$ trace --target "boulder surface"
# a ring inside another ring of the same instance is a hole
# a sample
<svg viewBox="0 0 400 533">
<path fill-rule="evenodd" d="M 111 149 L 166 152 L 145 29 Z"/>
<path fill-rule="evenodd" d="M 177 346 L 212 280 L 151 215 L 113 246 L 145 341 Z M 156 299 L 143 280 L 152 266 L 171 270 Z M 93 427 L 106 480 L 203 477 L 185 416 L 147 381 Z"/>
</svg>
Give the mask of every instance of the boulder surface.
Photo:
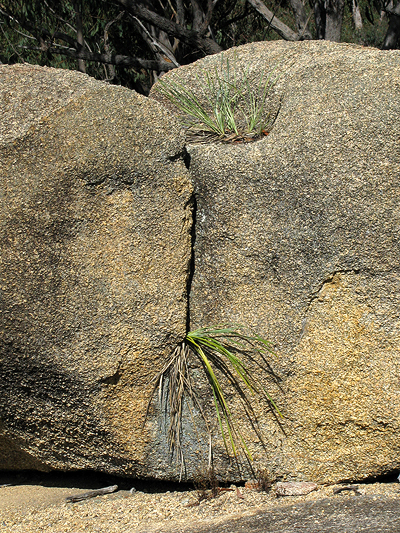
<svg viewBox="0 0 400 533">
<path fill-rule="evenodd" d="M 0 153 L 1 194 L 0 199 L 0 267 L 1 275 L 0 330 L 0 468 L 87 469 L 141 476 L 168 477 L 168 467 L 160 472 L 160 455 L 155 452 L 152 423 L 142 428 L 152 379 L 167 355 L 185 335 L 187 316 L 187 280 L 191 255 L 192 186 L 182 158 L 183 142 L 179 125 L 155 102 L 124 88 L 109 86 L 79 73 L 27 65 L 0 66 Z"/>
<path fill-rule="evenodd" d="M 400 381 L 399 255 L 400 233 L 400 110 L 397 104 L 400 87 L 400 53 L 325 42 L 267 42 L 250 44 L 172 71 L 163 78 L 178 80 L 204 98 L 201 77 L 228 63 L 256 89 L 272 70 L 279 76 L 265 108 L 277 117 L 268 136 L 249 144 L 198 143 L 185 146 L 180 125 L 160 104 L 121 87 L 111 87 L 79 73 L 24 65 L 0 66 L 0 100 L 4 111 L 0 127 L 1 222 L 0 255 L 0 468 L 91 469 L 118 474 L 171 479 L 179 478 L 179 465 L 170 462 L 165 440 L 165 418 L 152 409 L 147 425 L 143 426 L 152 379 L 189 328 L 243 323 L 274 343 L 278 357 L 269 357 L 269 372 L 261 372 L 256 358 L 252 367 L 285 416 L 279 420 L 264 397 L 253 402 L 252 426 L 225 382 L 227 394 L 255 460 L 255 470 L 266 478 L 293 481 L 331 482 L 359 480 L 400 469 Z M 208 454 L 207 435 L 196 434 L 186 409 L 182 426 L 187 476 L 193 478 Z M 240 472 L 224 453 L 223 442 L 213 443 L 217 476 L 228 481 L 249 476 L 244 461 Z M 212 405 L 199 367 L 190 366 L 206 414 Z M 197 208 L 192 229 L 193 181 Z M 166 105 L 155 86 L 152 95 Z"/>
<path fill-rule="evenodd" d="M 400 52 L 364 48 L 354 45 L 307 41 L 295 43 L 281 42 L 252 43 L 216 56 L 211 56 L 166 74 L 163 81 L 174 80 L 191 89 L 206 103 L 201 82 L 205 72 L 214 72 L 226 59 L 239 74 L 244 72 L 254 87 L 275 68 L 279 78 L 274 88 L 271 109 L 279 112 L 268 136 L 249 144 L 200 143 L 187 145 L 197 201 L 194 270 L 190 295 L 191 328 L 220 324 L 246 324 L 274 343 L 279 356 L 270 360 L 275 376 L 259 375 L 285 416 L 278 422 L 266 403 L 254 409 L 265 447 L 250 426 L 244 430 L 258 465 L 274 478 L 301 481 L 327 482 L 364 479 L 400 469 L 400 238 L 400 109 L 397 102 L 400 88 Z M 151 96 L 166 102 L 155 86 Z"/>
</svg>

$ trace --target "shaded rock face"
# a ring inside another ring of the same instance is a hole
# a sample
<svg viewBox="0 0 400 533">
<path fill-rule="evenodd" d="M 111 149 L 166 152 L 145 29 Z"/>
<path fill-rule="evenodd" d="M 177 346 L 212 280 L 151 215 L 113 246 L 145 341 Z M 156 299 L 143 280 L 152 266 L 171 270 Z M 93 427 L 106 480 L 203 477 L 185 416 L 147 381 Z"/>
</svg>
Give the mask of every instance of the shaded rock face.
<svg viewBox="0 0 400 533">
<path fill-rule="evenodd" d="M 324 482 L 367 478 L 400 468 L 400 234 L 400 109 L 397 102 L 400 88 L 400 51 L 389 52 L 333 43 L 308 41 L 299 43 L 271 42 L 250 44 L 224 53 L 239 71 L 248 68 L 249 79 L 256 80 L 276 66 L 281 76 L 274 90 L 283 103 L 270 135 L 260 141 L 243 145 L 203 144 L 188 145 L 197 201 L 194 270 L 190 296 L 191 328 L 222 323 L 245 323 L 275 343 L 279 358 L 271 358 L 272 368 L 279 377 L 278 383 L 264 376 L 264 383 L 286 416 L 278 425 L 267 406 L 255 409 L 266 449 L 262 449 L 250 427 L 244 431 L 252 446 L 257 465 L 268 470 L 273 477 Z M 169 73 L 163 79 L 177 79 L 203 97 L 196 76 L 220 64 L 220 57 L 213 56 Z M 156 89 L 151 96 L 163 101 Z"/>
<path fill-rule="evenodd" d="M 100 83 L 78 73 L 26 65 L 0 66 L 0 97 L 2 116 L 0 131 L 1 218 L 0 243 L 1 296 L 0 313 L 0 468 L 88 468 L 123 474 L 168 477 L 168 467 L 161 473 L 162 458 L 155 452 L 152 423 L 142 429 L 150 388 L 149 382 L 167 355 L 185 335 L 187 316 L 187 282 L 191 251 L 192 186 L 182 158 L 183 144 L 180 129 L 173 118 L 169 119 L 160 105 L 129 90 Z"/>
</svg>

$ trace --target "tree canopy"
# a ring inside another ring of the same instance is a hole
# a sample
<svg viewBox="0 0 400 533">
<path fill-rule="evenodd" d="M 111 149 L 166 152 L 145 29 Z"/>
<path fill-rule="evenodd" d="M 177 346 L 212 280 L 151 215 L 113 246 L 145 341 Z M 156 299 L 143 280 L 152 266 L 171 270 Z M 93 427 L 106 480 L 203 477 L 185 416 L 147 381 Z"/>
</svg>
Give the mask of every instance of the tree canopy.
<svg viewBox="0 0 400 533">
<path fill-rule="evenodd" d="M 321 39 L 350 42 L 387 49 L 400 47 L 400 2 L 395 3 L 391 0 L 131 0 L 0 0 L 0 61 L 4 63 L 27 62 L 62 68 L 77 69 L 97 78 L 124 85 L 146 94 L 155 80 L 165 72 L 209 54 L 252 41 L 283 39 L 293 41 L 308 39 Z"/>
</svg>

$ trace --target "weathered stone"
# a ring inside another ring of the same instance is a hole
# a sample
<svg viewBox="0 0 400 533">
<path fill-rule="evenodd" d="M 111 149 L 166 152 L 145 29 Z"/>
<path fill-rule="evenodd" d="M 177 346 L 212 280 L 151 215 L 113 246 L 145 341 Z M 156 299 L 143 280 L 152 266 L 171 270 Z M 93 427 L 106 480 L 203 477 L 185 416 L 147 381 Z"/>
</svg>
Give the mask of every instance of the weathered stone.
<svg viewBox="0 0 400 533">
<path fill-rule="evenodd" d="M 317 484 L 312 482 L 276 482 L 276 496 L 299 496 L 308 494 L 318 488 Z"/>
<path fill-rule="evenodd" d="M 363 479 L 400 468 L 400 321 L 399 317 L 400 301 L 400 52 L 364 48 L 353 45 L 307 41 L 295 43 L 281 42 L 252 43 L 223 53 L 239 72 L 247 71 L 253 85 L 275 67 L 280 77 L 274 90 L 283 103 L 270 135 L 249 145 L 195 144 L 188 147 L 191 156 L 190 171 L 195 182 L 197 202 L 195 254 L 195 269 L 191 287 L 190 306 L 192 328 L 223 323 L 245 323 L 275 343 L 279 357 L 269 360 L 280 381 L 276 382 L 266 374 L 260 377 L 286 417 L 278 425 L 266 403 L 255 410 L 266 448 L 257 445 L 257 436 L 243 419 L 243 431 L 258 463 L 275 478 L 326 482 Z M 167 73 L 163 80 L 179 80 L 204 99 L 199 83 L 204 72 L 222 64 L 220 54 Z M 152 96 L 162 99 L 155 89 Z"/>
<path fill-rule="evenodd" d="M 187 315 L 186 287 L 191 253 L 191 184 L 182 158 L 183 142 L 179 126 L 157 103 L 124 88 L 109 86 L 79 73 L 24 65 L 0 66 L 0 99 L 2 110 L 0 132 L 1 218 L 0 255 L 1 288 L 0 339 L 0 468 L 85 469 L 143 476 L 174 477 L 174 470 L 165 466 L 154 444 L 154 424 L 150 423 L 142 430 L 151 381 L 166 356 L 185 335 Z"/>
<path fill-rule="evenodd" d="M 213 533 L 240 533 L 247 531 L 254 533 L 297 533 L 302 530 L 308 533 L 334 533 L 338 532 L 355 533 L 398 533 L 400 526 L 400 513 L 399 508 L 400 498 L 396 495 L 367 495 L 360 498 L 351 498 L 337 499 L 333 497 L 307 501 L 299 501 L 290 505 L 262 509 L 247 515 L 240 515 L 224 520 L 220 520 L 211 526 Z M 210 533 L 210 525 L 205 526 L 194 524 L 176 529 L 176 533 Z"/>
</svg>

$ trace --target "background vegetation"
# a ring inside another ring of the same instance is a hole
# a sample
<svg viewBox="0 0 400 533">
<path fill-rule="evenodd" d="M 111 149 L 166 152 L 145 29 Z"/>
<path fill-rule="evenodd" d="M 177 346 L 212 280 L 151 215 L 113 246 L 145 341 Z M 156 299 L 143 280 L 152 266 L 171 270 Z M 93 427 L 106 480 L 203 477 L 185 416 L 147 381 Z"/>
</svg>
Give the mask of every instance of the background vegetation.
<svg viewBox="0 0 400 533">
<path fill-rule="evenodd" d="M 26 62 L 60 68 L 77 69 L 99 79 L 131 88 L 145 94 L 161 74 L 180 65 L 189 63 L 205 55 L 216 53 L 224 49 L 254 41 L 281 39 L 291 40 L 316 39 L 350 42 L 387 49 L 400 47 L 400 3 L 395 0 L 143 0 L 139 2 L 134 0 L 0 0 L 0 62 L 9 64 Z"/>
</svg>

